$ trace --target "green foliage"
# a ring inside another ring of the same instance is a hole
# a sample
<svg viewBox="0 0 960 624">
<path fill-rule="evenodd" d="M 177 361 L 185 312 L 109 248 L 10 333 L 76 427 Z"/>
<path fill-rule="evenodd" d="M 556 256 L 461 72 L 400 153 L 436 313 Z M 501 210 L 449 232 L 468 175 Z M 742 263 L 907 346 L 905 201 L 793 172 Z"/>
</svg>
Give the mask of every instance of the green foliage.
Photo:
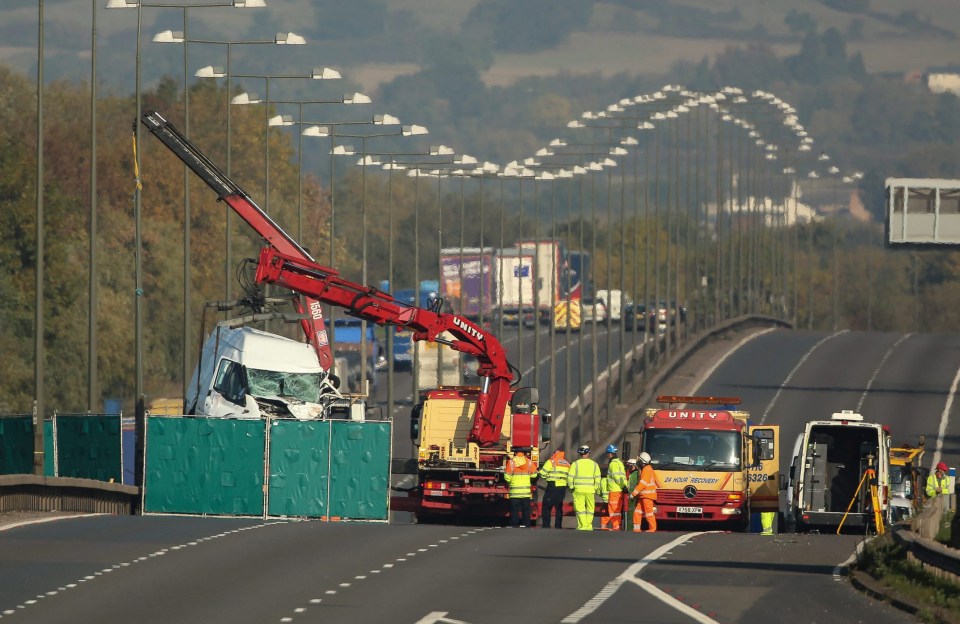
<svg viewBox="0 0 960 624">
<path fill-rule="evenodd" d="M 923 606 L 923 610 L 918 614 L 924 621 L 935 622 L 943 621 L 942 613 L 954 619 L 960 614 L 960 589 L 953 583 L 935 576 L 916 564 L 908 561 L 906 555 L 906 545 L 897 544 L 890 533 L 872 540 L 865 545 L 855 564 L 855 568 L 868 574 L 879 581 L 895 595 L 906 599 L 911 603 Z"/>
<path fill-rule="evenodd" d="M 784 22 L 793 34 L 808 34 L 817 31 L 817 22 L 810 14 L 805 12 L 801 13 L 795 9 L 791 9 L 785 18 Z"/>
</svg>

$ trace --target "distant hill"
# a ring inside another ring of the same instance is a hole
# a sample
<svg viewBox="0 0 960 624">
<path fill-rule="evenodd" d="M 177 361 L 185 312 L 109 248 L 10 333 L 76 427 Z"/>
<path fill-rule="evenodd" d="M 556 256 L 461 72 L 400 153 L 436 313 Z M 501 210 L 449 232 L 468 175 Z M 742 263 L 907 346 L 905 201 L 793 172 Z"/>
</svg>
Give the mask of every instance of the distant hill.
<svg viewBox="0 0 960 624">
<path fill-rule="evenodd" d="M 488 85 L 504 85 L 522 77 L 560 72 L 614 74 L 663 74 L 679 60 L 696 62 L 732 46 L 763 42 L 781 53 L 795 52 L 806 28 L 835 28 L 845 35 L 849 52 L 861 52 L 869 73 L 899 73 L 960 64 L 957 30 L 960 26 L 960 4 L 954 0 L 919 0 L 906 4 L 899 0 L 797 0 L 786 3 L 768 0 L 612 0 L 605 2 L 576 0 L 591 7 L 586 23 L 571 25 L 571 34 L 555 47 L 522 52 L 493 49 L 483 76 Z M 368 90 L 431 59 L 423 42 L 470 39 L 461 29 L 479 5 L 498 6 L 502 0 L 353 0 L 268 0 L 266 9 L 189 9 L 190 38 L 213 40 L 261 40 L 290 29 L 306 37 L 310 46 L 291 55 L 299 61 L 341 67 Z M 92 6 L 69 0 L 45 0 L 45 74 L 49 79 L 89 77 Z M 136 9 L 105 10 L 106 0 L 98 0 L 97 28 L 100 75 L 105 85 L 125 89 L 132 81 L 132 52 L 135 48 Z M 37 6 L 8 8 L 0 5 L 0 62 L 24 72 L 36 72 Z M 177 74 L 183 59 L 178 45 L 160 53 L 150 39 L 159 29 L 183 30 L 181 9 L 143 8 L 143 67 Z M 225 65 L 224 53 L 215 46 L 194 44 L 192 58 L 211 58 Z M 274 59 L 283 57 L 233 46 L 238 64 L 254 56 Z M 520 7 L 543 0 L 524 0 Z"/>
</svg>

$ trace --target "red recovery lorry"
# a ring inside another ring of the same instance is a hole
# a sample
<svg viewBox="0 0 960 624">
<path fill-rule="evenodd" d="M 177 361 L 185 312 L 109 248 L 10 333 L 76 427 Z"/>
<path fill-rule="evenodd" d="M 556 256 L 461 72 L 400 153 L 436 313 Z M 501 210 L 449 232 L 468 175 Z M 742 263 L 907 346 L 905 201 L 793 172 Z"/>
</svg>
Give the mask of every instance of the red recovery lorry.
<svg viewBox="0 0 960 624">
<path fill-rule="evenodd" d="M 658 523 L 681 525 L 717 524 L 743 531 L 750 529 L 751 513 L 779 510 L 779 492 L 781 485 L 779 466 L 779 426 L 751 425 L 748 412 L 732 409 L 741 402 L 737 397 L 658 396 L 659 407 L 648 408 L 641 430 L 641 450 L 650 454 L 657 483 L 656 515 Z"/>
<path fill-rule="evenodd" d="M 443 387 L 423 392 L 420 403 L 413 410 L 411 427 L 418 449 L 418 481 L 407 497 L 394 498 L 392 508 L 414 512 L 421 521 L 445 516 L 469 521 L 484 517 L 495 520 L 504 518 L 508 509 L 503 468 L 515 449 L 525 450 L 536 464 L 541 444 L 549 438 L 549 414 L 540 414 L 537 388 L 513 388 L 514 374 L 503 346 L 493 335 L 462 316 L 442 312 L 442 299 L 429 309 L 406 304 L 373 287 L 345 280 L 335 269 L 321 265 L 281 229 L 250 197 L 159 113 L 146 112 L 141 119 L 148 129 L 217 193 L 219 197 L 265 240 L 257 262 L 255 281 L 258 285 L 272 284 L 290 290 L 306 298 L 297 308 L 307 316 L 302 325 L 307 338 L 317 351 L 322 366 L 328 371 L 332 362 L 320 304 L 340 307 L 349 315 L 372 323 L 411 330 L 414 340 L 439 343 L 477 359 L 481 387 Z"/>
</svg>

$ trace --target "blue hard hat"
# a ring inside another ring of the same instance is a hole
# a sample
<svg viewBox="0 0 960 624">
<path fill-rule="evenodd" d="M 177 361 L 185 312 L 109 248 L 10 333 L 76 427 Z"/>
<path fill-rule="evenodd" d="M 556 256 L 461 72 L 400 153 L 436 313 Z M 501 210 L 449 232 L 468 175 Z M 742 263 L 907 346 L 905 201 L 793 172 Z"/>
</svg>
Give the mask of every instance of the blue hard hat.
<svg viewBox="0 0 960 624">
<path fill-rule="evenodd" d="M 617 445 L 611 444 L 607 446 L 606 451 L 607 453 L 611 453 L 615 454 L 619 451 L 618 450 L 616 446 Z"/>
</svg>

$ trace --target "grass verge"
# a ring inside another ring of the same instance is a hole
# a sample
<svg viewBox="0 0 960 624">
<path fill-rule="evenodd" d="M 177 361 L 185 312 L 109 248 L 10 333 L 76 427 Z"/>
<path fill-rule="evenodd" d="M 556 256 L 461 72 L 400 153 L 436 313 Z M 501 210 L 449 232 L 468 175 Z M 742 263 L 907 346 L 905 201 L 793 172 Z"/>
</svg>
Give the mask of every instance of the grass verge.
<svg viewBox="0 0 960 624">
<path fill-rule="evenodd" d="M 914 605 L 918 608 L 917 616 L 923 621 L 940 624 L 952 624 L 960 621 L 960 586 L 939 578 L 925 571 L 922 567 L 907 560 L 906 545 L 898 544 L 889 533 L 873 540 L 865 546 L 854 568 L 858 571 L 868 574 L 885 588 L 888 599 L 895 600 Z"/>
</svg>

